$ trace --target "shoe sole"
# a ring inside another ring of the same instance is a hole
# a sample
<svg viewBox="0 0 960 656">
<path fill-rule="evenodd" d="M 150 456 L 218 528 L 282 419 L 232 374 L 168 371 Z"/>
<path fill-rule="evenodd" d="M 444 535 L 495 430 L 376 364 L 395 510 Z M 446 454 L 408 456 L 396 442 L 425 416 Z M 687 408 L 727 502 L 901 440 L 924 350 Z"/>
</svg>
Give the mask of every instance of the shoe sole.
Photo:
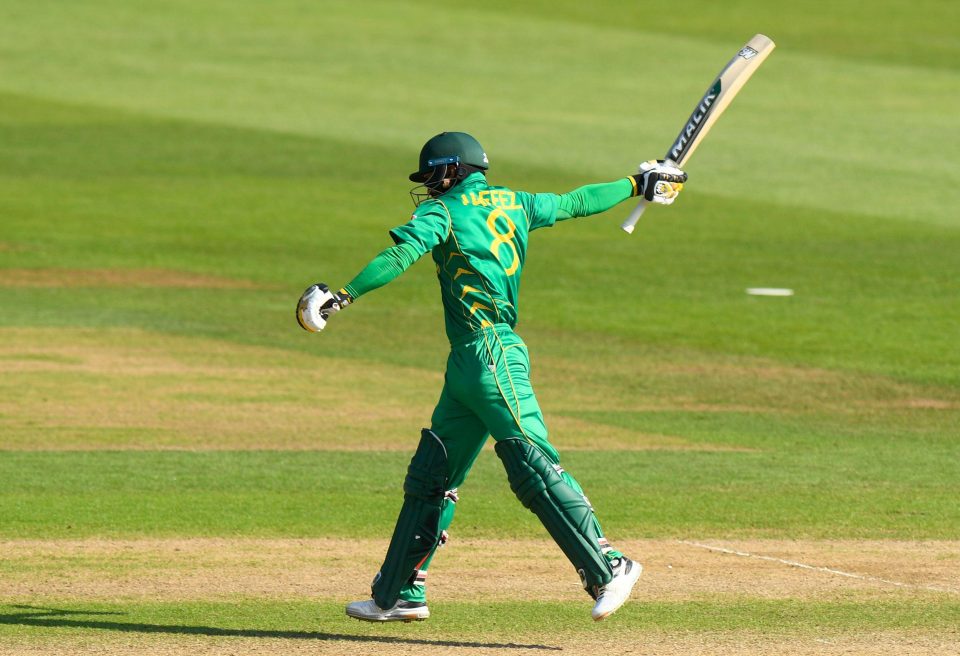
<svg viewBox="0 0 960 656">
<path fill-rule="evenodd" d="M 630 589 L 620 604 L 604 614 L 593 619 L 598 622 L 604 620 L 622 607 L 629 599 L 632 593 L 633 588 L 639 580 L 643 571 L 643 567 L 639 563 L 633 562 L 637 567 L 637 573 L 630 585 Z"/>
<path fill-rule="evenodd" d="M 357 615 L 347 612 L 347 616 L 362 621 L 377 623 L 388 622 L 399 622 L 410 623 L 416 621 L 423 621 L 429 618 L 429 612 L 420 615 L 402 616 L 380 616 L 374 617 Z"/>
</svg>

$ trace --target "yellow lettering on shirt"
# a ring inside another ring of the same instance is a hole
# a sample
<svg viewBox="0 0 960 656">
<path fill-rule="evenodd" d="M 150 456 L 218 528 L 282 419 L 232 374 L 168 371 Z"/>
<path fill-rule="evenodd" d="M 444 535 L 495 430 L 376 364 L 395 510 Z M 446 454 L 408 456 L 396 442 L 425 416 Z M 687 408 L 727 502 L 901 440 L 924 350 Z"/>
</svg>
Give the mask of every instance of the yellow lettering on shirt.
<svg viewBox="0 0 960 656">
<path fill-rule="evenodd" d="M 508 190 L 492 189 L 487 189 L 476 192 L 470 192 L 468 197 L 467 193 L 461 195 L 461 200 L 464 205 L 468 205 L 499 208 L 506 210 L 515 209 L 522 209 L 516 200 L 516 193 Z"/>
</svg>

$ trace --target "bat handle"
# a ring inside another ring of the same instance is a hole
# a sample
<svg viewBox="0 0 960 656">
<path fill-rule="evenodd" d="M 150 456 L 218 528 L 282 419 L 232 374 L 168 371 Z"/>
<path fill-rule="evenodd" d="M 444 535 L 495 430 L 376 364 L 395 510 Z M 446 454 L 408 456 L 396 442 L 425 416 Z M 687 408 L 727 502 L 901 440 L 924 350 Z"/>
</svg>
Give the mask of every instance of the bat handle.
<svg viewBox="0 0 960 656">
<path fill-rule="evenodd" d="M 648 203 L 645 199 L 641 199 L 636 207 L 626 220 L 622 223 L 621 228 L 629 234 L 633 233 L 636 224 L 639 220 L 644 212 Z"/>
</svg>

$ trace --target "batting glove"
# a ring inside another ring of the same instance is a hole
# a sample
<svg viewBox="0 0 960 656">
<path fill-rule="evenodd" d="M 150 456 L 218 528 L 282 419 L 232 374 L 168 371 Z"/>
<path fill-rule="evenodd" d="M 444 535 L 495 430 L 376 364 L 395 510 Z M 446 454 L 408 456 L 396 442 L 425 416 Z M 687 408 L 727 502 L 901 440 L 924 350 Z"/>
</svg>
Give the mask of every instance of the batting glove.
<svg viewBox="0 0 960 656">
<path fill-rule="evenodd" d="M 672 204 L 683 188 L 683 184 L 688 178 L 687 174 L 675 166 L 666 164 L 664 160 L 650 160 L 640 164 L 638 174 L 630 176 L 634 183 L 634 196 L 643 196 L 647 201 L 667 205 Z"/>
<path fill-rule="evenodd" d="M 328 286 L 322 282 L 309 286 L 298 302 L 296 313 L 298 323 L 305 330 L 309 332 L 318 332 L 324 329 L 327 321 L 331 316 L 352 302 L 350 295 L 343 289 L 336 293 L 330 292 Z"/>
</svg>

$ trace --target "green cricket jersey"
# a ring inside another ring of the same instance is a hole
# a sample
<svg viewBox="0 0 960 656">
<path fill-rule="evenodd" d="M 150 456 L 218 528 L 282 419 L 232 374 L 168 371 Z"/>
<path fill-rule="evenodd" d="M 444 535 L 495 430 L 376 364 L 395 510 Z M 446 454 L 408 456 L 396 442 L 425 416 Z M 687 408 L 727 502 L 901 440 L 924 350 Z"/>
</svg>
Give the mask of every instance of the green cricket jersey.
<svg viewBox="0 0 960 656">
<path fill-rule="evenodd" d="M 566 219 L 600 213 L 636 194 L 636 185 L 630 177 L 612 182 L 588 185 L 565 194 L 541 193 L 533 194 L 490 185 L 482 173 L 474 172 L 440 197 L 426 201 L 418 207 L 408 223 L 389 232 L 396 243 L 375 258 L 343 289 L 354 299 L 389 282 L 427 252 L 431 252 L 437 269 L 448 337 L 452 341 L 488 326 L 497 324 L 516 325 L 520 279 L 525 259 L 530 232 Z"/>
<path fill-rule="evenodd" d="M 420 255 L 430 251 L 436 265 L 445 317 L 447 335 L 451 341 L 485 327 L 504 322 L 512 327 L 516 325 L 519 288 L 530 232 L 538 228 L 553 225 L 557 218 L 558 198 L 557 194 L 534 194 L 513 191 L 505 187 L 489 186 L 483 174 L 476 171 L 440 198 L 429 200 L 419 206 L 408 223 L 391 231 L 394 242 L 412 245 Z"/>
</svg>

